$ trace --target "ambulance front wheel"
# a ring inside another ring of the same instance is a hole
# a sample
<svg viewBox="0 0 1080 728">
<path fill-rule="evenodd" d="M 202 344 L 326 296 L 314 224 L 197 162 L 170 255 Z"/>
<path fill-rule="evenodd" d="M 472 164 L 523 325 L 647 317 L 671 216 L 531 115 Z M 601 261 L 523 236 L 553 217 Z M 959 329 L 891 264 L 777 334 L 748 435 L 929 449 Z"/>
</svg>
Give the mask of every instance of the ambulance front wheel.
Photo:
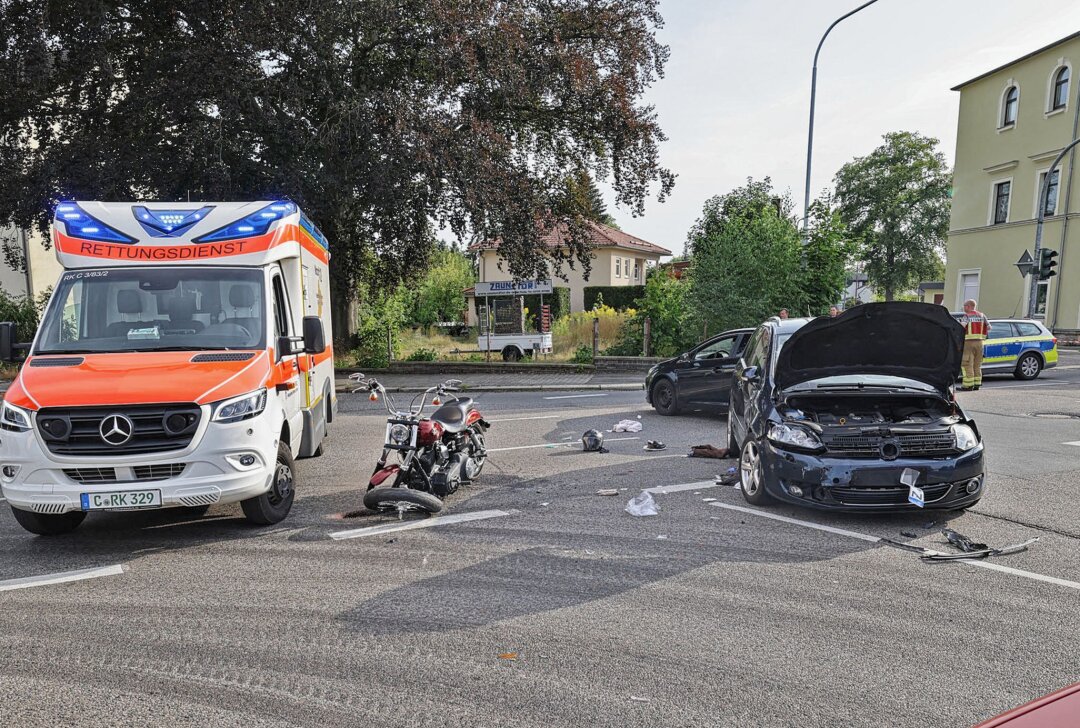
<svg viewBox="0 0 1080 728">
<path fill-rule="evenodd" d="M 295 465 L 290 448 L 282 441 L 279 445 L 275 468 L 270 489 L 264 494 L 242 501 L 241 506 L 247 520 L 253 524 L 264 525 L 271 525 L 279 522 L 287 516 L 291 509 L 294 497 L 295 477 Z"/>
<path fill-rule="evenodd" d="M 12 507 L 12 512 L 16 520 L 25 530 L 38 535 L 59 535 L 72 531 L 80 525 L 87 515 L 85 511 L 73 511 L 61 514 L 41 514 Z"/>
</svg>

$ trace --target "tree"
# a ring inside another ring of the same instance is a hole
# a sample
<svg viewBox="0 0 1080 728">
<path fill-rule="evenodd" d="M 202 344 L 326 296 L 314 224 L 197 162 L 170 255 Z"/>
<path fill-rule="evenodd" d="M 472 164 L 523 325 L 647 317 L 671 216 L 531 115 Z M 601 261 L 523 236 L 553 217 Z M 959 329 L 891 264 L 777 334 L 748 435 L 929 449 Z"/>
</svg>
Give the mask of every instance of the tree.
<svg viewBox="0 0 1080 728">
<path fill-rule="evenodd" d="M 813 202 L 810 208 L 810 228 L 803 254 L 805 267 L 800 274 L 800 287 L 803 293 L 803 304 L 811 315 L 821 315 L 826 313 L 830 305 L 840 302 L 845 288 L 848 267 L 857 250 L 857 244 L 851 238 L 838 213 L 830 208 L 829 199 L 820 199 Z"/>
<path fill-rule="evenodd" d="M 933 278 L 941 274 L 943 252 L 949 224 L 951 175 L 942 154 L 937 150 L 938 140 L 909 132 L 897 132 L 884 135 L 884 143 L 867 156 L 858 158 L 844 165 L 835 176 L 837 211 L 852 235 L 860 241 L 858 257 L 866 263 L 865 271 L 871 284 L 884 291 L 886 300 L 894 300 L 898 293 L 914 287 L 919 280 Z"/>
<path fill-rule="evenodd" d="M 650 319 L 651 338 L 651 353 L 656 356 L 674 356 L 694 343 L 693 333 L 686 325 L 687 315 L 686 302 L 687 286 L 673 277 L 664 268 L 655 268 L 649 271 L 642 296 L 634 302 L 635 312 L 623 325 L 618 342 L 611 350 L 614 355 L 634 356 L 643 354 L 644 323 L 646 318 Z"/>
<path fill-rule="evenodd" d="M 457 249 L 443 247 L 436 250 L 433 256 L 431 265 L 420 282 L 414 297 L 415 305 L 412 316 L 413 323 L 422 326 L 430 326 L 442 321 L 461 321 L 466 305 L 463 291 L 475 283 L 475 277 L 471 261 Z"/>
<path fill-rule="evenodd" d="M 511 275 L 546 278 L 548 260 L 588 268 L 589 252 L 585 212 L 566 191 L 567 170 L 585 170 L 611 180 L 619 204 L 640 215 L 652 189 L 663 200 L 675 179 L 658 161 L 658 144 L 665 139 L 652 107 L 640 103 L 644 92 L 662 73 L 670 51 L 654 37 L 662 23 L 657 0 L 475 0 L 394 0 L 279 2 L 148 0 L 116 3 L 100 0 L 0 1 L 0 170 L 0 224 L 46 229 L 53 205 L 62 198 L 190 200 L 292 198 L 312 216 L 331 240 L 336 332 L 346 331 L 348 309 L 358 280 L 391 286 L 424 270 L 439 228 L 449 229 L 461 240 L 498 238 Z M 571 236 L 565 249 L 549 250 L 541 240 L 556 224 L 565 226 Z"/>
<path fill-rule="evenodd" d="M 713 197 L 706 202 L 701 216 L 690 230 L 687 246 L 692 261 L 687 273 L 690 286 L 688 303 L 696 320 L 695 329 L 699 331 L 704 323 L 711 331 L 754 325 L 783 308 L 796 312 L 802 310 L 805 299 L 801 286 L 799 234 L 792 213 L 793 206 L 790 196 L 776 196 L 770 179 L 766 177 L 763 181 L 748 180 L 747 184 L 727 194 Z"/>
</svg>

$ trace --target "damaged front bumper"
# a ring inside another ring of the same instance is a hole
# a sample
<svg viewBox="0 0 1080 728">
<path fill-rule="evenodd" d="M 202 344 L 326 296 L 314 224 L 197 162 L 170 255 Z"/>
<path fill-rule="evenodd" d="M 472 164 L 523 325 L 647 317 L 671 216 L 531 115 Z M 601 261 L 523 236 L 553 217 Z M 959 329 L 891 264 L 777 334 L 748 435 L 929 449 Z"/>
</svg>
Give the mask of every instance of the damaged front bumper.
<svg viewBox="0 0 1080 728">
<path fill-rule="evenodd" d="M 916 469 L 920 475 L 916 485 L 925 492 L 925 509 L 947 510 L 963 508 L 979 501 L 985 489 L 984 448 L 981 442 L 974 448 L 956 456 L 944 458 L 900 458 L 890 461 L 799 453 L 778 448 L 766 439 L 761 442 L 763 473 L 767 492 L 779 501 L 821 509 L 860 512 L 891 512 L 919 510 L 917 506 L 908 501 L 909 489 L 900 483 L 900 475 L 905 468 Z"/>
</svg>

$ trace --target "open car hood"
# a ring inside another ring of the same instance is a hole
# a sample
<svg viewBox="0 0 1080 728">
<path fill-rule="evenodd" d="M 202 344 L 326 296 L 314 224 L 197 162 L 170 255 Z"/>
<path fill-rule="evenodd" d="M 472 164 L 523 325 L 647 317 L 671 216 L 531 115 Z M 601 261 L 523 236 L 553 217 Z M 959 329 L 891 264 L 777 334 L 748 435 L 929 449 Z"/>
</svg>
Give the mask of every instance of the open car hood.
<svg viewBox="0 0 1080 728">
<path fill-rule="evenodd" d="M 782 389 L 819 378 L 855 374 L 872 374 L 902 377 L 926 383 L 946 394 L 960 373 L 964 330 L 944 306 L 933 304 L 907 302 L 863 303 L 834 318 L 822 317 L 814 319 L 794 332 L 779 352 L 774 377 L 776 385 Z"/>
</svg>

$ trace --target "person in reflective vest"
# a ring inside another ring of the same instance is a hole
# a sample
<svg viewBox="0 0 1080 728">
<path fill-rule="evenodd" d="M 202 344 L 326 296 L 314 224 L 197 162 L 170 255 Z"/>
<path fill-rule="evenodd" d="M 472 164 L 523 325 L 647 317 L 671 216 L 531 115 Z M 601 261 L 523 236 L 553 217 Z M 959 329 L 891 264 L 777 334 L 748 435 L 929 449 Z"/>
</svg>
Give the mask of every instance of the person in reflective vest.
<svg viewBox="0 0 1080 728">
<path fill-rule="evenodd" d="M 990 324 L 986 316 L 976 309 L 976 300 L 969 299 L 964 302 L 964 314 L 960 321 L 965 329 L 965 337 L 962 361 L 963 378 L 961 391 L 979 390 L 982 383 L 982 375 L 983 343 L 990 331 Z"/>
</svg>

